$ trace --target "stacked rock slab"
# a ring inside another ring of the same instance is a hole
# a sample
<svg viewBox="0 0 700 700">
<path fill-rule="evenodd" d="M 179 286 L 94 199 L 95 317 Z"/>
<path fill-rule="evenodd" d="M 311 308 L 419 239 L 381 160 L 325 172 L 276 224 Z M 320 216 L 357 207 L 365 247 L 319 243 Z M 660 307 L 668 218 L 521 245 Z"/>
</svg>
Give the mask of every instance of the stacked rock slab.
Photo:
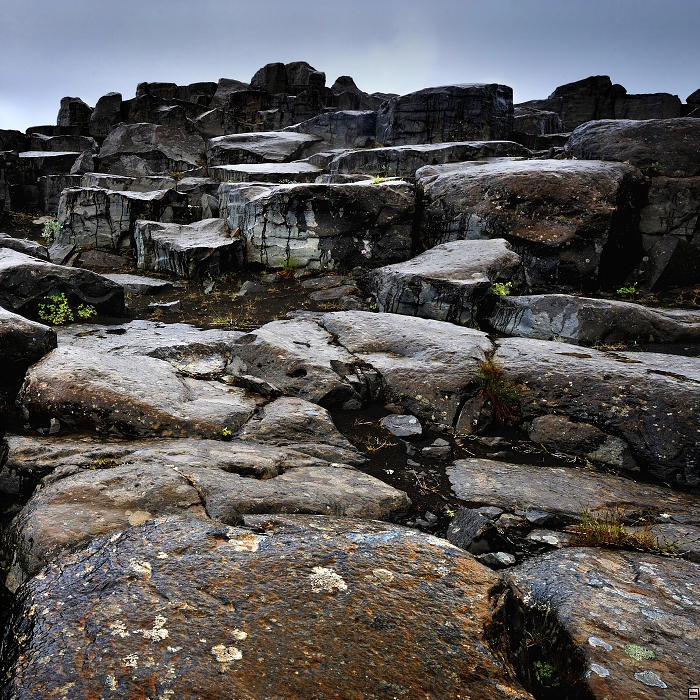
<svg viewBox="0 0 700 700">
<path fill-rule="evenodd" d="M 644 195 L 644 178 L 633 166 L 614 163 L 549 160 L 518 161 L 505 159 L 485 164 L 427 166 L 417 172 L 417 184 L 422 197 L 423 217 L 420 235 L 425 248 L 447 241 L 464 239 L 505 238 L 523 259 L 529 283 L 535 286 L 552 283 L 591 287 L 609 285 L 620 281 L 641 259 L 642 252 L 639 234 L 635 226 L 635 213 L 639 208 Z"/>
<path fill-rule="evenodd" d="M 503 85 L 466 84 L 429 88 L 388 100 L 378 109 L 376 141 L 386 146 L 427 143 L 437 143 L 474 140 L 509 140 L 513 126 L 513 89 Z"/>
<path fill-rule="evenodd" d="M 242 268 L 244 255 L 240 238 L 231 238 L 224 219 L 203 219 L 190 225 L 168 224 L 146 221 L 137 221 L 133 231 L 137 258 L 138 269 L 169 273 L 181 278 L 191 278 L 209 275 L 214 276 Z"/>
<path fill-rule="evenodd" d="M 110 250 L 122 250 L 134 247 L 133 234 L 137 220 L 142 219 L 154 221 L 172 221 L 186 205 L 186 195 L 178 193 L 173 189 L 144 192 L 128 191 L 113 191 L 95 187 L 67 188 L 61 194 L 58 211 L 59 232 L 56 238 L 56 244 L 64 246 L 74 246 L 80 250 L 94 248 Z"/>
<path fill-rule="evenodd" d="M 308 147 L 320 141 L 320 137 L 305 133 L 285 132 L 258 132 L 260 133 L 229 135 L 210 139 L 207 143 L 207 162 L 209 166 L 263 163 L 267 162 L 274 163 L 288 162 L 299 159 Z"/>
<path fill-rule="evenodd" d="M 393 694 L 488 700 L 501 697 L 522 700 L 533 697 L 514 680 L 513 668 L 505 662 L 509 651 L 503 618 L 505 602 L 499 577 L 447 542 L 390 524 L 303 516 L 264 516 L 250 520 L 260 531 L 176 518 L 161 519 L 94 541 L 88 548 L 65 556 L 22 589 L 11 625 L 12 652 L 3 662 L 4 689 L 21 700 L 61 688 L 80 698 L 102 687 L 127 697 L 146 687 L 180 698 L 201 697 L 204 693 L 257 700 L 278 696 L 307 697 L 311 688 L 320 696 L 382 698 L 388 686 Z M 38 658 L 61 652 L 63 662 L 50 670 Z M 83 658 L 86 645 L 95 653 L 87 664 Z M 406 646 L 431 653 L 404 654 Z M 73 582 L 80 571 L 80 586 Z"/>
<path fill-rule="evenodd" d="M 301 268 L 352 268 L 359 265 L 372 267 L 408 259 L 411 255 L 415 197 L 414 187 L 401 180 L 376 184 L 369 182 L 338 185 L 300 184 L 274 186 L 222 184 L 219 189 L 220 209 L 227 222 L 230 231 L 245 241 L 247 261 L 274 267 L 295 265 Z"/>
<path fill-rule="evenodd" d="M 325 148 L 367 148 L 374 144 L 376 132 L 376 111 L 339 111 L 327 113 L 288 128 L 284 131 L 290 131 L 313 135 L 321 137 Z"/>
<path fill-rule="evenodd" d="M 515 290 L 524 283 L 524 274 L 520 258 L 503 239 L 456 241 L 439 245 L 408 261 L 376 269 L 363 278 L 363 287 L 376 297 L 380 311 L 453 322 L 462 325 L 477 324 L 479 319 L 489 314 L 493 301 L 492 282 L 505 282 L 513 284 Z"/>
</svg>

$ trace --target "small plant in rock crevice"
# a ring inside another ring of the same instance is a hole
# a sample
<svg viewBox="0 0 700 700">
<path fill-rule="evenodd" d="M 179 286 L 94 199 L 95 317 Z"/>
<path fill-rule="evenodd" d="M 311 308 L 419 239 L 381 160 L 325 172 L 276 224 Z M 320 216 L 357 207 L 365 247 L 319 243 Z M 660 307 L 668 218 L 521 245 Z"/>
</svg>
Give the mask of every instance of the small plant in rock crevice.
<svg viewBox="0 0 700 700">
<path fill-rule="evenodd" d="M 56 219 L 51 219 L 45 222 L 41 237 L 47 245 L 51 245 L 54 241 L 60 230 L 60 225 Z"/>
<path fill-rule="evenodd" d="M 627 286 L 623 286 L 617 289 L 616 293 L 620 295 L 627 295 L 631 297 L 637 296 L 640 293 L 635 284 Z"/>
<path fill-rule="evenodd" d="M 57 295 L 51 295 L 44 298 L 44 303 L 38 303 L 38 315 L 41 320 L 46 321 L 52 325 L 58 326 L 75 320 L 74 311 L 80 319 L 87 320 L 91 318 L 97 314 L 95 307 L 91 305 L 81 304 L 75 309 L 71 307 L 64 292 Z"/>
<path fill-rule="evenodd" d="M 502 367 L 496 362 L 492 356 L 487 356 L 480 364 L 474 380 L 479 388 L 479 395 L 487 397 L 491 403 L 492 415 L 500 427 L 514 420 L 517 409 L 516 403 L 519 393 L 515 385 L 503 377 Z"/>
<path fill-rule="evenodd" d="M 502 297 L 508 296 L 511 292 L 512 282 L 501 283 L 499 282 L 494 282 L 492 286 L 492 291 L 494 295 Z"/>
</svg>

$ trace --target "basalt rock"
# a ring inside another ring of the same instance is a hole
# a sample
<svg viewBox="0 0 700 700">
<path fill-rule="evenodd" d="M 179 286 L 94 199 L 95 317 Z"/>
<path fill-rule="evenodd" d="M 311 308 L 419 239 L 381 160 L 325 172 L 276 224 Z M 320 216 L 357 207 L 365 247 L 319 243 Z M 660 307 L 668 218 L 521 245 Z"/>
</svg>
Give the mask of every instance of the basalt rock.
<svg viewBox="0 0 700 700">
<path fill-rule="evenodd" d="M 408 259 L 411 254 L 415 199 L 413 186 L 401 181 L 376 184 L 367 182 L 338 185 L 302 184 L 271 186 L 222 184 L 219 189 L 221 212 L 225 212 L 229 230 L 237 232 L 245 242 L 248 262 L 258 262 L 268 267 L 280 267 L 293 261 L 298 267 L 319 268 L 352 268 L 359 265 L 373 267 Z"/>
<path fill-rule="evenodd" d="M 523 259 L 529 284 L 540 285 L 555 282 L 580 286 L 604 286 L 623 281 L 625 275 L 642 259 L 642 248 L 635 218 L 644 198 L 644 180 L 639 171 L 629 165 L 592 162 L 550 160 L 513 161 L 505 160 L 487 164 L 445 165 L 421 169 L 417 174 L 424 210 L 421 236 L 426 248 L 447 241 L 464 239 L 505 238 Z"/>
<path fill-rule="evenodd" d="M 524 274 L 520 258 L 503 239 L 484 240 L 456 241 L 436 246 L 409 261 L 373 270 L 362 279 L 362 286 L 376 297 L 380 311 L 453 322 L 462 325 L 476 324 L 483 317 L 489 313 L 494 302 L 492 282 L 511 283 L 515 290 L 524 284 Z"/>
<path fill-rule="evenodd" d="M 57 126 L 62 127 L 69 127 L 76 126 L 85 128 L 89 125 L 92 109 L 78 97 L 65 97 L 61 99 L 60 108 L 57 118 Z"/>
<path fill-rule="evenodd" d="M 114 191 L 93 187 L 63 189 L 59 203 L 58 220 L 61 227 L 55 241 L 60 245 L 73 245 L 80 250 L 95 248 L 111 250 L 124 250 L 134 246 L 134 231 L 138 219 L 168 222 L 185 215 L 186 195 L 178 193 L 174 190 L 158 190 L 147 192 L 125 191 Z"/>
<path fill-rule="evenodd" d="M 212 177 L 221 182 L 259 182 L 281 184 L 288 184 L 292 182 L 311 183 L 316 181 L 319 176 L 323 173 L 322 169 L 307 162 L 299 161 L 290 163 L 262 163 L 214 166 L 208 169 Z"/>
<path fill-rule="evenodd" d="M 494 329 L 504 334 L 543 340 L 562 340 L 568 343 L 579 343 L 590 344 L 640 341 L 647 342 L 667 342 L 700 341 L 700 312 L 680 309 L 647 308 L 638 304 L 619 301 L 556 294 L 504 297 L 499 300 L 489 320 Z"/>
<path fill-rule="evenodd" d="M 66 689 L 74 697 L 85 697 L 102 687 L 127 697 L 148 688 L 180 698 L 235 696 L 252 700 L 274 697 L 301 698 L 313 693 L 345 700 L 359 695 L 374 700 L 391 695 L 435 696 L 449 700 L 468 695 L 475 700 L 505 697 L 524 700 L 531 697 L 514 679 L 513 669 L 507 662 L 504 589 L 497 576 L 445 541 L 390 524 L 303 516 L 261 516 L 250 519 L 260 530 L 176 518 L 160 519 L 92 542 L 87 549 L 63 556 L 22 588 L 13 611 L 5 647 L 12 650 L 2 663 L 3 692 L 20 700 Z M 38 660 L 61 653 L 62 662 L 49 667 Z M 429 649 L 429 653 L 406 657 L 404 648 Z M 86 661 L 83 649 L 93 652 Z"/>
<path fill-rule="evenodd" d="M 464 84 L 430 88 L 391 99 L 382 105 L 377 114 L 377 142 L 387 146 L 427 143 L 436 143 L 475 140 L 497 140 L 510 138 L 513 126 L 513 89 L 504 85 Z"/>
<path fill-rule="evenodd" d="M 104 139 L 110 132 L 122 119 L 122 95 L 117 92 L 111 92 L 99 98 L 93 111 L 90 117 L 89 131 L 91 136 L 100 139 Z"/>
<path fill-rule="evenodd" d="M 339 111 L 326 113 L 296 125 L 289 127 L 285 130 L 317 136 L 323 138 L 323 148 L 365 148 L 374 144 L 376 132 L 376 111 Z"/>
<path fill-rule="evenodd" d="M 46 247 L 33 241 L 24 239 L 16 238 L 4 233 L 0 233 L 0 248 L 6 248 L 14 250 L 18 252 L 26 254 L 41 260 L 49 260 L 49 255 Z"/>
<path fill-rule="evenodd" d="M 299 159 L 309 146 L 320 141 L 320 137 L 304 133 L 284 132 L 257 132 L 259 133 L 229 135 L 210 139 L 207 144 L 207 161 L 209 166 L 242 164 L 287 162 Z"/>
<path fill-rule="evenodd" d="M 510 141 L 474 141 L 470 142 L 435 144 L 423 144 L 348 151 L 337 156 L 327 165 L 330 173 L 361 173 L 384 177 L 414 177 L 418 169 L 424 166 L 478 160 L 494 157 L 519 156 L 529 156 L 529 151 L 520 145 Z"/>
<path fill-rule="evenodd" d="M 60 266 L 8 248 L 0 248 L 0 306 L 32 319 L 38 319 L 38 304 L 46 302 L 46 296 L 64 294 L 68 303 L 73 307 L 83 304 L 94 306 L 98 312 L 107 315 L 116 316 L 124 314 L 124 298 L 122 288 L 113 282 L 89 270 Z"/>
<path fill-rule="evenodd" d="M 240 239 L 230 237 L 225 220 L 219 219 L 206 219 L 189 225 L 165 224 L 149 221 L 137 221 L 134 230 L 134 237 L 137 259 L 137 265 L 139 269 L 170 273 L 183 278 L 191 278 L 209 275 L 214 276 L 242 268 L 244 254 Z"/>
<path fill-rule="evenodd" d="M 0 307 L 0 355 L 3 359 L 5 376 L 22 373 L 29 367 L 57 346 L 56 331 L 42 324 L 31 321 Z"/>
<path fill-rule="evenodd" d="M 575 129 L 565 150 L 576 158 L 627 162 L 654 175 L 673 177 L 692 177 L 700 175 L 700 121 L 692 118 L 656 119 L 643 121 L 627 120 L 606 120 L 589 122 Z"/>
</svg>

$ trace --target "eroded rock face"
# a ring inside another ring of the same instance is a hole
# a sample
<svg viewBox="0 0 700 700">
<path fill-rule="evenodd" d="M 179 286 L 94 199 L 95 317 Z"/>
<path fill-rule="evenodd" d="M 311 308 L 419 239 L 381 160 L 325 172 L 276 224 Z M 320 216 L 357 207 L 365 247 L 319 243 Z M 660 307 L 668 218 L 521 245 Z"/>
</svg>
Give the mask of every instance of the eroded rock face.
<svg viewBox="0 0 700 700">
<path fill-rule="evenodd" d="M 229 135 L 210 139 L 207 143 L 207 162 L 210 167 L 224 165 L 289 162 L 300 158 L 306 149 L 322 139 L 318 136 L 304 133 L 284 132 L 259 132 Z"/>
<path fill-rule="evenodd" d="M 583 343 L 588 344 L 640 341 L 672 342 L 695 341 L 700 339 L 700 313 L 686 310 L 649 308 L 633 303 L 556 294 L 504 297 L 499 300 L 488 322 L 493 328 L 504 334 L 543 340 L 562 340 L 568 343 Z"/>
<path fill-rule="evenodd" d="M 418 169 L 424 166 L 478 160 L 495 157 L 524 156 L 529 155 L 529 151 L 519 144 L 509 141 L 470 141 L 459 143 L 423 144 L 354 150 L 337 155 L 328 165 L 329 172 L 339 174 L 360 173 L 384 177 L 414 177 Z"/>
<path fill-rule="evenodd" d="M 462 325 L 474 324 L 489 311 L 493 302 L 492 282 L 509 282 L 517 287 L 524 283 L 524 274 L 520 258 L 503 239 L 456 241 L 439 245 L 406 262 L 376 269 L 363 278 L 363 286 L 376 297 L 380 311 L 453 322 Z"/>
<path fill-rule="evenodd" d="M 287 127 L 286 131 L 292 131 L 317 136 L 323 139 L 323 148 L 365 148 L 374 144 L 376 131 L 376 111 L 340 111 L 323 114 L 291 127 Z M 320 144 L 316 144 L 315 148 L 319 148 Z"/>
<path fill-rule="evenodd" d="M 422 194 L 424 211 L 421 235 L 424 245 L 429 246 L 458 239 L 505 238 L 523 258 L 531 284 L 561 283 L 592 286 L 610 284 L 611 280 L 620 281 L 642 258 L 642 247 L 635 221 L 644 193 L 643 179 L 639 171 L 629 165 L 552 160 L 512 161 L 505 160 L 487 164 L 466 164 L 462 167 L 446 166 L 427 167 L 417 172 L 419 190 Z"/>
<path fill-rule="evenodd" d="M 604 352 L 565 344 L 519 338 L 499 339 L 495 359 L 503 368 L 504 378 L 520 387 L 518 403 L 522 417 L 527 420 L 553 411 L 595 424 L 625 440 L 641 469 L 661 479 L 696 484 L 700 483 L 697 422 L 695 417 L 700 407 L 700 370 L 695 359 L 678 356 L 649 353 L 624 353 Z"/>
<path fill-rule="evenodd" d="M 189 225 L 165 224 L 149 221 L 138 221 L 134 228 L 134 239 L 139 269 L 170 273 L 178 277 L 187 278 L 201 277 L 208 274 L 214 276 L 242 268 L 244 255 L 240 239 L 230 237 L 225 220 L 216 218 L 195 222 Z"/>
<path fill-rule="evenodd" d="M 117 250 L 133 247 L 133 234 L 137 220 L 142 219 L 153 221 L 173 221 L 175 209 L 181 208 L 186 200 L 185 196 L 178 193 L 171 189 L 145 192 L 107 190 L 94 187 L 69 188 L 62 191 L 58 209 L 58 220 L 61 228 L 55 242 L 60 245 L 74 245 L 79 249 L 99 248 Z"/>
<path fill-rule="evenodd" d="M 23 699 L 69 687 L 73 697 L 85 697 L 99 686 L 128 696 L 146 687 L 181 698 L 235 696 L 252 700 L 272 697 L 307 698 L 310 690 L 340 698 L 384 698 L 388 692 L 454 699 L 467 695 L 476 699 L 531 698 L 512 677 L 500 654 L 506 635 L 501 623 L 503 586 L 495 575 L 447 542 L 392 525 L 325 518 L 278 516 L 250 520 L 264 528 L 259 531 L 173 518 L 157 520 L 96 541 L 85 550 L 66 555 L 21 589 L 8 634 L 8 648 L 17 649 L 3 661 L 4 692 Z M 41 665 L 36 649 L 46 656 L 63 652 L 61 664 Z M 431 651 L 406 656 L 406 647 Z M 93 655 L 86 661 L 83 649 L 89 647 Z M 497 647 L 496 657 L 487 644 Z M 73 584 L 79 572 L 81 585 Z M 334 663 L 342 655 L 344 665 Z"/>
<path fill-rule="evenodd" d="M 56 331 L 42 324 L 31 321 L 0 307 L 0 354 L 8 374 L 24 370 L 36 362 L 57 346 Z"/>
<path fill-rule="evenodd" d="M 88 126 L 90 119 L 93 110 L 78 97 L 65 97 L 61 99 L 60 107 L 57 118 L 57 126 L 61 127 L 80 126 Z"/>
<path fill-rule="evenodd" d="M 49 295 L 64 294 L 70 305 L 88 304 L 94 306 L 97 311 L 106 315 L 118 316 L 124 314 L 124 298 L 123 289 L 113 282 L 93 272 L 84 269 L 63 267 L 8 248 L 0 248 L 0 303 L 3 307 L 33 319 L 38 319 L 38 303 L 44 303 Z"/>
<path fill-rule="evenodd" d="M 700 175 L 700 121 L 693 118 L 638 120 L 603 120 L 586 123 L 574 130 L 565 150 L 576 158 L 627 162 L 652 174 L 670 177 L 691 177 Z"/>
<path fill-rule="evenodd" d="M 51 353 L 28 372 L 18 400 L 26 419 L 40 421 L 51 415 L 69 426 L 92 428 L 101 432 L 111 429 L 130 436 L 198 437 L 221 438 L 223 430 L 233 431 L 243 425 L 255 411 L 259 401 L 242 390 L 219 383 L 186 378 L 179 375 L 168 362 L 148 357 L 133 358 L 102 354 L 74 347 L 61 347 Z"/>
<path fill-rule="evenodd" d="M 428 419 L 439 425 L 451 427 L 456 419 L 462 402 L 484 355 L 492 349 L 492 345 L 485 333 L 432 320 L 387 314 L 376 314 L 358 311 L 327 313 L 321 319 L 322 326 L 337 338 L 337 342 L 379 375 L 381 395 L 385 401 L 395 403 L 421 419 Z"/>
<path fill-rule="evenodd" d="M 582 679 L 590 698 L 635 698 L 650 700 L 667 696 L 686 697 L 688 686 L 695 683 L 699 669 L 695 650 L 698 644 L 698 609 L 697 580 L 700 570 L 697 564 L 642 553 L 575 548 L 562 550 L 525 562 L 509 574 L 510 579 L 530 607 L 550 610 L 573 640 L 576 650 L 585 660 L 586 668 Z M 554 655 L 550 660 L 556 667 L 567 659 Z"/>
<path fill-rule="evenodd" d="M 505 85 L 465 84 L 430 88 L 390 99 L 379 108 L 377 115 L 377 142 L 387 146 L 426 143 L 436 143 L 473 140 L 496 140 L 509 138 L 513 127 L 513 89 Z"/>
<path fill-rule="evenodd" d="M 268 267 L 280 267 L 292 261 L 299 267 L 320 268 L 351 268 L 359 265 L 373 267 L 407 259 L 411 256 L 415 197 L 414 188 L 401 180 L 377 184 L 369 182 L 335 185 L 307 185 L 301 184 L 270 186 L 222 184 L 219 189 L 220 207 L 232 232 L 236 232 L 245 240 L 248 262 L 258 262 Z"/>
</svg>

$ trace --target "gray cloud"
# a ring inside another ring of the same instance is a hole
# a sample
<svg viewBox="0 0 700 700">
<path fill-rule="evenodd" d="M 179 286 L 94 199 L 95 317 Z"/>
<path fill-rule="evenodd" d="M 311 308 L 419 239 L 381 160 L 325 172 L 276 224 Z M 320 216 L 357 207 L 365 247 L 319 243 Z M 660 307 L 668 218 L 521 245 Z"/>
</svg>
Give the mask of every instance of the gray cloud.
<svg viewBox="0 0 700 700">
<path fill-rule="evenodd" d="M 241 2 L 237 0 L 91 0 L 59 1 L 3 0 L 0 10 L 0 128 L 26 128 L 31 125 L 54 123 L 62 95 L 80 96 L 91 105 L 104 93 L 118 90 L 127 98 L 133 96 L 137 82 L 159 80 L 183 84 L 226 77 L 248 80 L 265 62 L 305 60 L 326 73 L 330 83 L 341 74 L 351 74 L 363 90 L 405 93 L 431 85 L 459 82 L 501 82 L 514 87 L 516 102 L 548 95 L 556 86 L 591 75 L 606 74 L 632 92 L 668 91 L 684 98 L 700 86 L 700 3 L 696 0 L 437 0 L 358 0 L 352 1 L 318 0 Z"/>
</svg>

